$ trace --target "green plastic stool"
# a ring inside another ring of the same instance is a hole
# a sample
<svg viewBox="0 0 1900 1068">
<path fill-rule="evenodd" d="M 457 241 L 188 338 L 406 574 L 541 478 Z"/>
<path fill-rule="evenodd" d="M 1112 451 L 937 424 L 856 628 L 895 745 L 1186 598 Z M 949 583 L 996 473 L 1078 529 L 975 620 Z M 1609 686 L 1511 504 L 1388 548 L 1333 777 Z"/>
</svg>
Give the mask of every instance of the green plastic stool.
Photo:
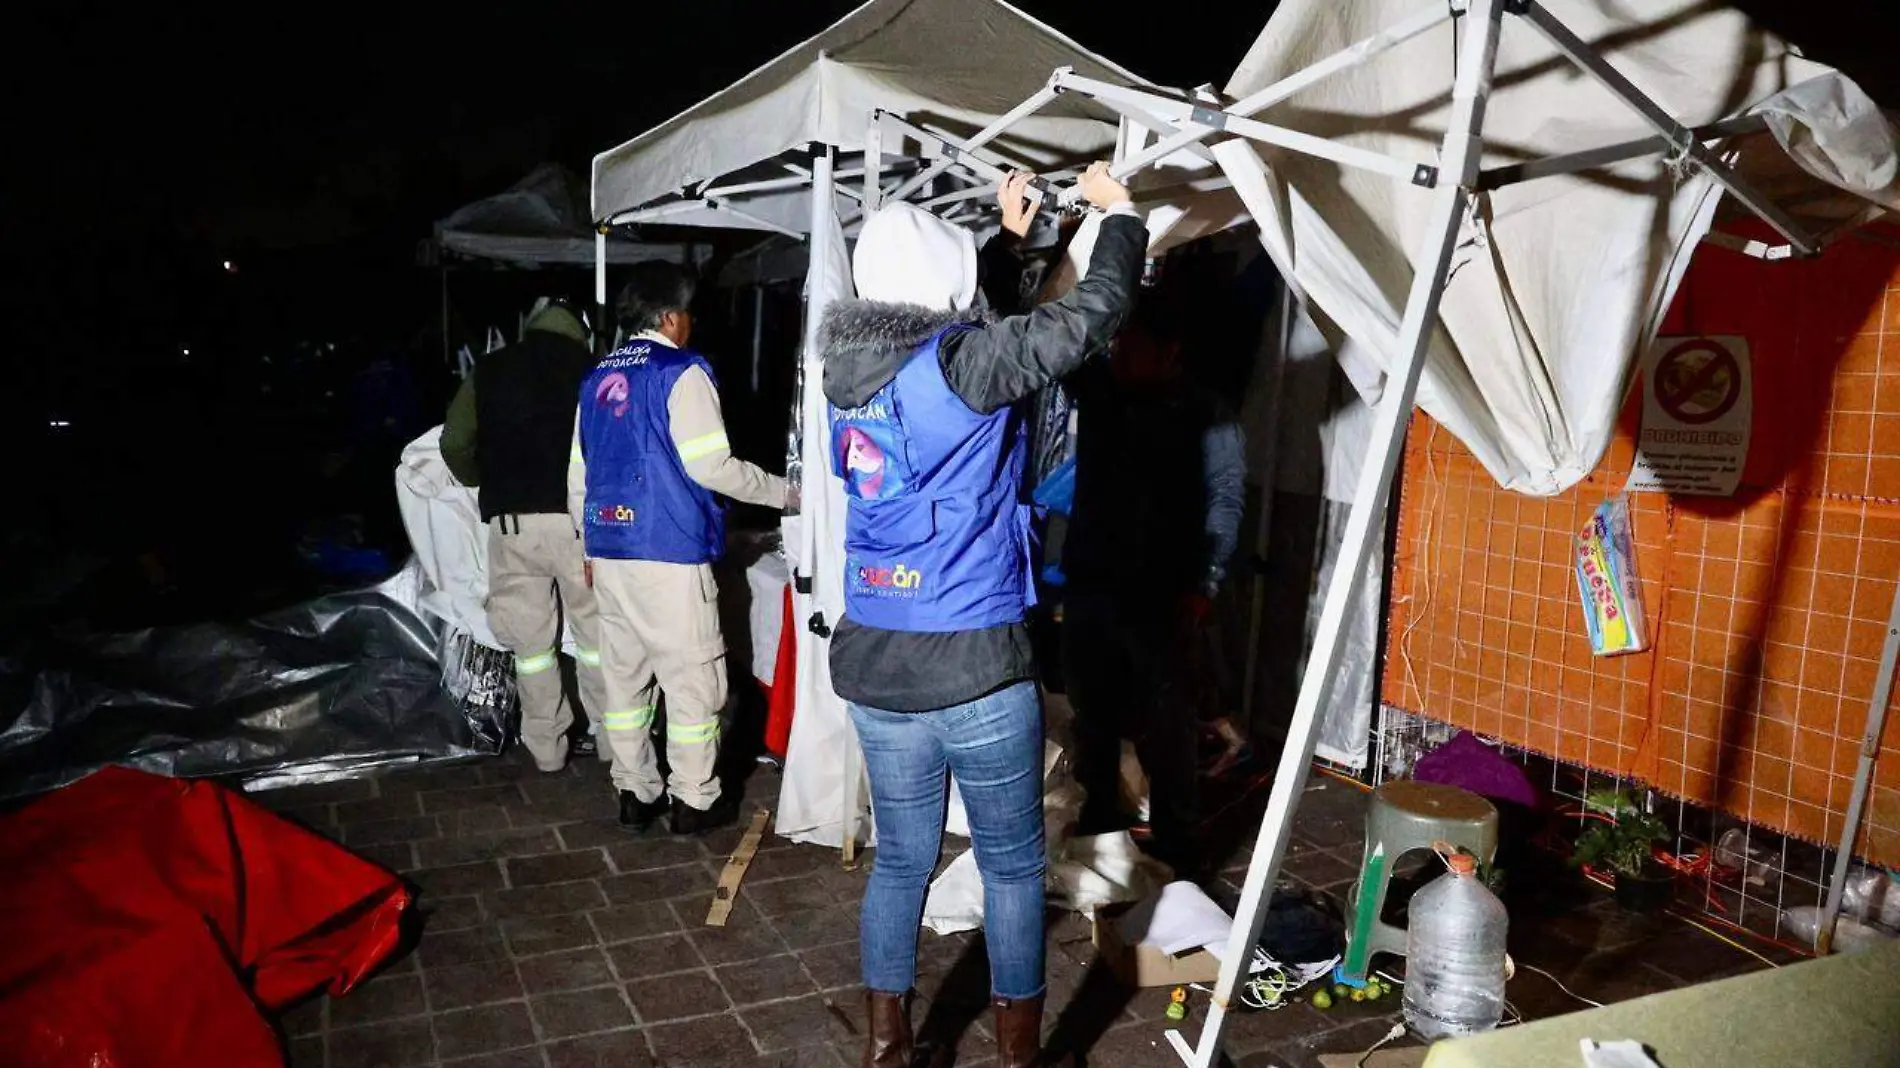
<svg viewBox="0 0 1900 1068">
<path fill-rule="evenodd" d="M 1406 931 L 1380 921 L 1394 865 L 1403 855 L 1416 850 L 1431 850 L 1440 841 L 1475 854 L 1482 866 L 1489 866 L 1496 852 L 1498 819 L 1495 807 L 1485 798 L 1457 787 L 1404 780 L 1387 783 L 1373 792 L 1368 816 L 1364 858 L 1354 894 L 1353 915 L 1346 955 L 1336 971 L 1340 979 L 1354 986 L 1364 982 L 1372 954 L 1384 952 L 1405 955 Z"/>
</svg>

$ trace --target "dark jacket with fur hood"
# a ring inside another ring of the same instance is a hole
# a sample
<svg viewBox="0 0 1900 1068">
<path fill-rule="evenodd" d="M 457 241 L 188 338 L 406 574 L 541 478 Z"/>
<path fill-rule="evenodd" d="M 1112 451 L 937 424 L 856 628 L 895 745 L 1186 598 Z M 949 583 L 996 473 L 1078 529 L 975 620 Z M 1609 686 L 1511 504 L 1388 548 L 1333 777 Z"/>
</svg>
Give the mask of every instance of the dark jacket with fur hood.
<svg viewBox="0 0 1900 1068">
<path fill-rule="evenodd" d="M 951 322 L 970 322 L 973 328 L 951 335 L 939 348 L 939 359 L 949 387 L 976 412 L 988 414 L 1018 402 L 1079 367 L 1088 356 L 1105 348 L 1131 308 L 1146 247 L 1146 231 L 1137 217 L 1116 215 L 1104 218 L 1087 273 L 1067 295 L 1024 314 L 989 321 L 969 312 L 935 312 L 920 306 L 849 300 L 833 303 L 820 325 L 819 343 L 824 355 L 823 390 L 833 406 L 857 407 L 888 383 L 918 347 Z M 890 711 L 927 711 L 973 700 L 1035 673 L 1027 633 L 1020 623 L 979 631 L 938 634 L 886 631 L 860 626 L 847 619 L 838 622 L 830 645 L 834 689 L 849 701 Z"/>
</svg>

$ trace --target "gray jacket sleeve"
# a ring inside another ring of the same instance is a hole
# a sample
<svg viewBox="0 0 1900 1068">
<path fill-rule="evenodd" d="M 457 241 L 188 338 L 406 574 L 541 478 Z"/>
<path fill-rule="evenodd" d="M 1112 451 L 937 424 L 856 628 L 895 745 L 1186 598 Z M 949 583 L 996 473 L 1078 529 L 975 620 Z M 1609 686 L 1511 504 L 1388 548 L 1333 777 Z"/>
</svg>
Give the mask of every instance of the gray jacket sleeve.
<svg viewBox="0 0 1900 1068">
<path fill-rule="evenodd" d="M 974 410 L 986 414 L 999 410 L 1073 371 L 1093 354 L 1102 350 L 1120 327 L 1132 305 L 1145 254 L 1147 237 L 1143 221 L 1131 211 L 1112 212 L 1104 219 L 1087 274 L 1060 299 L 982 327 L 954 335 L 941 348 L 944 376 L 955 393 Z"/>
<path fill-rule="evenodd" d="M 1202 583 L 1210 596 L 1225 578 L 1227 566 L 1236 550 L 1245 501 L 1245 456 L 1243 432 L 1236 421 L 1222 421 L 1209 426 L 1204 433 L 1202 441 L 1206 505 L 1205 528 L 1208 559 Z"/>
</svg>

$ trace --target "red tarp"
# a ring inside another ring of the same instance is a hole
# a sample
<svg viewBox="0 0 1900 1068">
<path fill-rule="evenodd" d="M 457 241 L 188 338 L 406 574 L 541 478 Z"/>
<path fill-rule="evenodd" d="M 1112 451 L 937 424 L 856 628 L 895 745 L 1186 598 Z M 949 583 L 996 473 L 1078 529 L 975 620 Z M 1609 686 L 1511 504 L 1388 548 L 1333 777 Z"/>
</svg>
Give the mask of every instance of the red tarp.
<svg viewBox="0 0 1900 1068">
<path fill-rule="evenodd" d="M 281 1065 L 280 1043 L 262 1012 L 276 1012 L 321 987 L 335 995 L 347 992 L 395 948 L 410 895 L 396 876 L 214 784 L 174 780 L 122 768 L 109 767 L 0 820 L 0 1058 L 10 1068 L 132 1068 Z"/>
</svg>

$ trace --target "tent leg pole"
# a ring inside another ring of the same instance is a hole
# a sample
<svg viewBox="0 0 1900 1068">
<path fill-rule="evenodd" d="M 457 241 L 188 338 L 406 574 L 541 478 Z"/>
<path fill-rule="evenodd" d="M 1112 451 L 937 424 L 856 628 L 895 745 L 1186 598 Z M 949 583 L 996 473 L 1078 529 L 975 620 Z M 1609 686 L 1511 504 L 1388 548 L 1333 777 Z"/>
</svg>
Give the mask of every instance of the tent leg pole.
<svg viewBox="0 0 1900 1068">
<path fill-rule="evenodd" d="M 595 238 L 595 261 L 594 294 L 597 311 L 595 326 L 594 348 L 597 353 L 605 351 L 601 343 L 601 338 L 613 339 L 614 334 L 607 326 L 607 306 L 606 233 L 597 231 Z"/>
<path fill-rule="evenodd" d="M 762 326 L 764 299 L 764 285 L 754 285 L 751 349 L 751 387 L 755 400 L 761 388 Z"/>
<path fill-rule="evenodd" d="M 807 279 L 805 337 L 807 353 L 815 346 L 822 308 L 815 306 L 816 295 L 830 291 L 830 280 L 824 276 L 829 264 L 822 252 L 826 235 L 835 224 L 834 173 L 834 152 L 830 145 L 816 145 L 813 152 L 811 207 L 808 247 L 810 253 Z M 842 863 L 849 869 L 856 861 L 862 771 L 855 743 L 845 755 L 840 817 Z M 806 389 L 815 389 L 819 384 L 808 379 Z M 811 435 L 817 428 L 807 426 L 806 433 Z M 808 478 L 818 474 L 808 471 Z"/>
<path fill-rule="evenodd" d="M 1249 616 L 1241 701 L 1241 726 L 1250 738 L 1255 736 L 1254 719 L 1266 585 L 1265 563 L 1268 554 L 1276 476 L 1277 433 L 1285 371 L 1296 313 L 1294 292 L 1290 286 L 1283 286 L 1277 323 L 1272 324 L 1277 334 L 1278 350 L 1271 372 L 1272 377 L 1264 424 L 1271 441 L 1257 454 L 1262 458 L 1259 515 L 1255 534 Z"/>
<path fill-rule="evenodd" d="M 1897 586 L 1880 661 L 1880 670 L 1870 702 L 1853 786 L 1822 917 L 1817 927 L 1815 946 L 1818 955 L 1831 953 L 1834 932 L 1843 901 L 1846 881 L 1884 731 L 1897 658 L 1900 658 L 1900 587 Z"/>
<path fill-rule="evenodd" d="M 1283 862 L 1297 800 L 1305 788 L 1321 723 L 1321 705 L 1328 697 L 1340 663 L 1348 610 L 1364 586 L 1365 564 L 1384 532 L 1383 519 L 1422 370 L 1428 356 L 1446 278 L 1479 169 L 1483 115 L 1494 63 L 1504 0 L 1469 0 L 1460 52 L 1465 62 L 1456 73 L 1450 125 L 1441 149 L 1441 186 L 1435 187 L 1395 352 L 1399 360 L 1389 371 L 1384 393 L 1375 411 L 1372 438 L 1358 481 L 1338 561 L 1329 580 L 1318 629 L 1248 871 L 1212 1001 L 1198 1044 L 1186 1062 L 1194 1068 L 1212 1068 L 1218 1061 L 1226 1014 L 1250 965 L 1265 919 L 1271 890 Z M 1176 1052 L 1186 1054 L 1186 1040 L 1170 1035 Z"/>
<path fill-rule="evenodd" d="M 450 337 L 450 309 L 447 265 L 442 263 L 439 268 L 440 310 L 443 358 L 445 366 L 451 366 L 455 364 Z"/>
</svg>

